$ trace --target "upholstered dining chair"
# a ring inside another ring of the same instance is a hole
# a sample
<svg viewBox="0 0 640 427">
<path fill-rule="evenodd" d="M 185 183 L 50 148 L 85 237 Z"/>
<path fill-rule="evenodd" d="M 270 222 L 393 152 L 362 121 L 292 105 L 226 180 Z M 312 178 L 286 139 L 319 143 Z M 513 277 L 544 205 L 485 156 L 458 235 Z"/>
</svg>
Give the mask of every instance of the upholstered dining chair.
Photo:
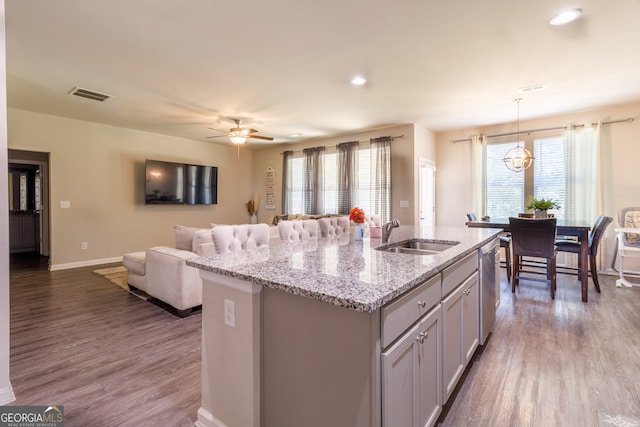
<svg viewBox="0 0 640 427">
<path fill-rule="evenodd" d="M 350 221 L 348 216 L 341 216 L 337 217 L 333 217 L 321 218 L 317 220 L 320 229 L 320 233 L 322 237 L 332 237 L 339 236 L 343 234 L 349 234 L 350 230 Z"/>
<path fill-rule="evenodd" d="M 555 300 L 556 282 L 556 258 L 557 250 L 555 244 L 557 218 L 537 219 L 530 219 L 509 217 L 513 253 L 512 262 L 512 292 L 515 293 L 516 288 L 519 284 L 520 279 L 539 281 L 544 281 L 550 285 L 551 298 Z M 541 258 L 546 259 L 546 280 L 530 277 L 521 277 L 522 256 Z"/>
<path fill-rule="evenodd" d="M 507 273 L 507 279 L 510 283 L 512 274 L 511 261 L 511 239 L 509 234 L 499 236 L 500 247 L 504 249 L 505 255 L 505 264 L 500 264 L 505 266 Z M 465 215 L 468 221 L 477 221 L 477 216 L 472 212 Z"/>
<path fill-rule="evenodd" d="M 259 224 L 223 225 L 218 225 L 212 229 L 212 235 L 216 250 L 220 254 L 231 252 L 235 252 L 267 246 L 269 243 L 269 226 L 262 223 Z"/>
<path fill-rule="evenodd" d="M 282 243 L 287 244 L 297 243 L 302 241 L 314 239 L 318 238 L 318 220 L 291 220 L 289 221 L 284 221 L 278 222 L 278 230 Z"/>
<path fill-rule="evenodd" d="M 608 225 L 612 222 L 612 218 L 600 214 L 593 227 L 589 236 L 588 249 L 589 257 L 588 261 L 593 282 L 597 292 L 600 293 L 600 288 L 597 273 L 597 263 L 596 259 L 598 251 L 599 244 L 604 233 Z M 556 239 L 555 243 L 557 251 L 580 254 L 581 244 L 578 240 L 564 239 Z M 578 258 L 578 277 L 580 277 L 580 258 Z"/>
</svg>

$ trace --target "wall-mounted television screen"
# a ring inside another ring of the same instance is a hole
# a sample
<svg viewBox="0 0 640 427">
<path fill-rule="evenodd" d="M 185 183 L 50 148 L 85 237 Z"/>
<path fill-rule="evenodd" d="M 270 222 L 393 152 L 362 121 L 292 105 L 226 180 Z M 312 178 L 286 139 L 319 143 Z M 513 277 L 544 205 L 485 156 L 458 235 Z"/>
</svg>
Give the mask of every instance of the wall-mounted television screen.
<svg viewBox="0 0 640 427">
<path fill-rule="evenodd" d="M 145 164 L 145 204 L 186 204 L 190 205 L 201 204 L 217 204 L 217 184 L 218 172 L 217 167 L 160 161 L 146 159 Z"/>
</svg>

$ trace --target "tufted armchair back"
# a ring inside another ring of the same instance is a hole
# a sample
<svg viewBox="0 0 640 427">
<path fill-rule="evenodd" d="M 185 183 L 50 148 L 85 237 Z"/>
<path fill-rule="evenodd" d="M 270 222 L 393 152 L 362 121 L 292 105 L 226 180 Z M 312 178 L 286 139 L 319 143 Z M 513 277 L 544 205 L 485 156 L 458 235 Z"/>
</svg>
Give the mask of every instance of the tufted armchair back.
<svg viewBox="0 0 640 427">
<path fill-rule="evenodd" d="M 257 248 L 259 247 L 268 246 L 269 240 L 269 226 L 266 224 L 244 224 L 240 225 L 219 225 L 212 229 L 213 240 L 218 253 L 223 254 L 229 252 L 234 252 Z"/>
<path fill-rule="evenodd" d="M 343 216 L 341 217 L 337 217 L 321 218 L 317 220 L 320 230 L 322 237 L 333 237 L 338 236 L 349 233 L 350 222 L 348 216 Z"/>
<path fill-rule="evenodd" d="M 381 226 L 381 216 L 379 215 L 374 214 L 370 215 L 365 215 L 365 223 L 367 228 L 373 226 Z"/>
<path fill-rule="evenodd" d="M 281 241 L 286 244 L 309 240 L 318 238 L 318 224 L 317 220 L 294 220 L 290 221 L 286 221 L 278 222 L 278 229 Z"/>
</svg>

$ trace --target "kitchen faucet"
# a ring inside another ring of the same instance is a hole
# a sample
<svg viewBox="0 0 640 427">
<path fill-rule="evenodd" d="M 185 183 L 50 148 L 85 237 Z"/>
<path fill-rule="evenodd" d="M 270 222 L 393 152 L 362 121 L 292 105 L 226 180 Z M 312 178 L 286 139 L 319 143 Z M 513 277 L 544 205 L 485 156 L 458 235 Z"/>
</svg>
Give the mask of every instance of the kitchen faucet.
<svg viewBox="0 0 640 427">
<path fill-rule="evenodd" d="M 399 227 L 400 223 L 397 219 L 392 219 L 391 221 L 384 224 L 383 223 L 382 230 L 382 241 L 383 243 L 387 243 L 390 236 L 393 228 Z"/>
</svg>

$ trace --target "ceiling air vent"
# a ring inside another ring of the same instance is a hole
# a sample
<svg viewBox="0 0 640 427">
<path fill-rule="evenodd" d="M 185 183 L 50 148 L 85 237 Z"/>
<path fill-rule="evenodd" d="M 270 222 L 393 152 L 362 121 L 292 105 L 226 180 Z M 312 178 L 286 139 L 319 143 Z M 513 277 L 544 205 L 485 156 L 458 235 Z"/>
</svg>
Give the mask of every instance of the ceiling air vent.
<svg viewBox="0 0 640 427">
<path fill-rule="evenodd" d="M 109 95 L 90 90 L 77 87 L 75 87 L 69 94 L 102 102 L 106 100 L 112 96 Z"/>
</svg>

